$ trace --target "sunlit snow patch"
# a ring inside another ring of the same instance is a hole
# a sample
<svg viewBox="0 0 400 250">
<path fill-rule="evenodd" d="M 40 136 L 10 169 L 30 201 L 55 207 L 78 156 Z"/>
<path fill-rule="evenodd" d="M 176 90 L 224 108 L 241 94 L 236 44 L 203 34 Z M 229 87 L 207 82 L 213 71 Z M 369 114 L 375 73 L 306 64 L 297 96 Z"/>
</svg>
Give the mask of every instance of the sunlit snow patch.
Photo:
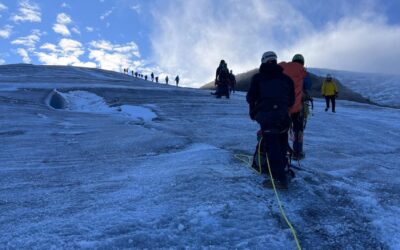
<svg viewBox="0 0 400 250">
<path fill-rule="evenodd" d="M 155 118 L 157 117 L 155 113 L 150 110 L 149 108 L 138 106 L 127 105 L 123 105 L 121 106 L 120 107 L 120 114 L 134 119 L 138 119 L 138 118 L 145 121 L 150 121 Z"/>
<path fill-rule="evenodd" d="M 72 111 L 80 112 L 84 112 L 115 115 L 127 117 L 130 119 L 137 120 L 150 121 L 158 116 L 150 109 L 145 107 L 128 105 L 124 105 L 117 107 L 111 107 L 105 102 L 103 98 L 93 93 L 85 91 L 72 91 L 65 93 L 60 92 L 56 91 L 65 99 L 66 105 L 67 103 L 66 109 Z"/>
</svg>

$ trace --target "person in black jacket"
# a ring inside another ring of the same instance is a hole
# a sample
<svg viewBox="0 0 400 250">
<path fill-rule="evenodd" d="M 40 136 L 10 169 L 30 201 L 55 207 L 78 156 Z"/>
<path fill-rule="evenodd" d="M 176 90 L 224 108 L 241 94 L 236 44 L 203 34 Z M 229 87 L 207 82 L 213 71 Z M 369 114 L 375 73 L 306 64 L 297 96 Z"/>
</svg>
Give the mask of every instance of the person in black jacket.
<svg viewBox="0 0 400 250">
<path fill-rule="evenodd" d="M 219 65 L 216 71 L 216 75 L 215 82 L 216 90 L 214 94 L 215 94 L 217 98 L 221 98 L 221 96 L 227 96 L 225 97 L 229 99 L 230 91 L 229 93 L 230 79 L 229 70 L 227 66 L 227 63 L 223 60 L 221 60 Z"/>
<path fill-rule="evenodd" d="M 285 169 L 288 163 L 286 157 L 287 151 L 288 131 L 290 124 L 289 108 L 294 104 L 295 99 L 294 84 L 290 77 L 283 73 L 283 68 L 277 64 L 277 57 L 274 52 L 268 51 L 263 54 L 260 68 L 258 73 L 253 76 L 246 98 L 249 105 L 249 111 L 251 119 L 258 122 L 262 131 L 262 141 L 265 146 L 272 173 L 272 177 L 276 182 L 276 187 L 287 189 L 288 185 L 288 181 L 286 176 Z M 263 184 L 270 187 L 272 183 L 267 178 Z"/>
</svg>

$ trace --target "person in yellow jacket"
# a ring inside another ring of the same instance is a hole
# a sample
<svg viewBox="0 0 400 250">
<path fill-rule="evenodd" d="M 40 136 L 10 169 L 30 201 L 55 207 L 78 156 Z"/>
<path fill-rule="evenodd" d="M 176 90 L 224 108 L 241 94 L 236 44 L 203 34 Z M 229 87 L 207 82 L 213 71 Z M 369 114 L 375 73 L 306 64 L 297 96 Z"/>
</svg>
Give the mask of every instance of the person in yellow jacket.
<svg viewBox="0 0 400 250">
<path fill-rule="evenodd" d="M 330 102 L 332 103 L 332 112 L 336 113 L 335 108 L 335 100 L 337 97 L 338 93 L 338 89 L 336 84 L 333 80 L 331 75 L 329 74 L 327 74 L 327 76 L 322 85 L 321 92 L 323 97 L 324 95 L 326 102 L 326 106 L 325 111 L 327 111 L 329 110 Z"/>
</svg>

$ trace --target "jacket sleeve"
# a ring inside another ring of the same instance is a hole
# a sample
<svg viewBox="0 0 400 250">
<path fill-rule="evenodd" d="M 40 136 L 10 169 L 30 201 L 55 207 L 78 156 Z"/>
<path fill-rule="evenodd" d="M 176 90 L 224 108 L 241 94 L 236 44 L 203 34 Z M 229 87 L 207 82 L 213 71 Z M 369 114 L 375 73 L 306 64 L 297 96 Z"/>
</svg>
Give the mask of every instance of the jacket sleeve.
<svg viewBox="0 0 400 250">
<path fill-rule="evenodd" d="M 216 71 L 216 74 L 215 79 L 217 79 L 219 74 L 220 68 L 219 66 Z"/>
<path fill-rule="evenodd" d="M 303 91 L 308 92 L 306 93 L 310 92 L 310 91 L 312 87 L 312 82 L 311 77 L 309 73 L 306 73 L 306 75 L 303 82 Z"/>
<path fill-rule="evenodd" d="M 249 107 L 249 112 L 250 118 L 254 120 L 255 119 L 256 109 L 256 102 L 258 98 L 258 84 L 256 78 L 256 76 L 253 76 L 251 80 L 250 87 L 247 93 L 246 98 L 247 103 L 248 101 Z"/>
</svg>

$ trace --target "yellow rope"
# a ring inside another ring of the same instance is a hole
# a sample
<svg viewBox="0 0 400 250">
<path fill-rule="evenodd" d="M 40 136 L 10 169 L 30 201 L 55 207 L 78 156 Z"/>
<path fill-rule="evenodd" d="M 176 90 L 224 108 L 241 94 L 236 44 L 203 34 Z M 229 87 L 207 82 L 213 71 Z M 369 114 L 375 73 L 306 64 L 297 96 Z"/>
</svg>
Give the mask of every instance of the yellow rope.
<svg viewBox="0 0 400 250">
<path fill-rule="evenodd" d="M 266 152 L 266 157 L 270 179 L 271 180 L 274 191 L 278 204 L 280 211 L 290 229 L 292 233 L 296 243 L 297 249 L 301 250 L 301 247 L 299 242 L 297 236 L 296 232 L 292 225 L 288 219 L 285 213 L 276 188 L 275 183 L 273 178 L 271 169 L 268 156 Z"/>
<path fill-rule="evenodd" d="M 290 229 L 293 235 L 298 250 L 301 250 L 301 247 L 297 237 L 296 231 L 288 219 L 285 213 L 276 188 L 275 183 L 272 176 L 272 173 L 267 153 L 266 158 L 270 177 L 273 187 L 280 211 L 282 215 Z M 260 147 L 263 138 L 261 138 L 261 139 L 258 146 L 258 155 L 259 171 L 251 167 L 252 157 L 253 156 L 241 154 L 235 154 L 234 157 L 243 162 L 247 163 L 249 167 L 255 171 L 256 173 L 260 174 L 262 173 L 261 166 L 261 145 Z M 246 160 L 242 158 L 246 158 L 248 160 Z"/>
<path fill-rule="evenodd" d="M 262 174 L 257 171 L 257 170 L 252 167 L 253 156 L 244 154 L 235 154 L 234 157 L 239 160 L 247 164 L 248 167 L 252 169 L 255 173 L 260 174 Z"/>
</svg>

